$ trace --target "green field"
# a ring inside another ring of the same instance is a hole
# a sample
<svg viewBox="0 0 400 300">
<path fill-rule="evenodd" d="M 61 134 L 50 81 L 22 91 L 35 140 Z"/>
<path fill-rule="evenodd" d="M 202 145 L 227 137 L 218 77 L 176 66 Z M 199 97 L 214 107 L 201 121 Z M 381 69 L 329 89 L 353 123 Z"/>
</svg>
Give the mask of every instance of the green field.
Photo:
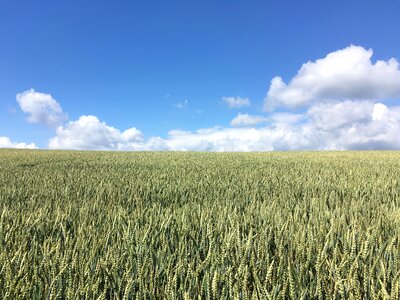
<svg viewBox="0 0 400 300">
<path fill-rule="evenodd" d="M 297 152 L 275 153 L 137 153 L 0 150 L 0 298 L 5 299 L 297 299 L 399 299 L 400 264 L 400 152 Z"/>
</svg>

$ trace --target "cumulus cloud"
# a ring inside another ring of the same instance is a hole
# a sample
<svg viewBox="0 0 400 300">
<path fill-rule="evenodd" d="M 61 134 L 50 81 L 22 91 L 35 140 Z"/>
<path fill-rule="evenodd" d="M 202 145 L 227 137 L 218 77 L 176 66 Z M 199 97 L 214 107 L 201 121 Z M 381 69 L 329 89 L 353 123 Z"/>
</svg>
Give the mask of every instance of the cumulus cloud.
<svg viewBox="0 0 400 300">
<path fill-rule="evenodd" d="M 250 106 L 250 101 L 248 98 L 234 97 L 223 97 L 222 100 L 231 108 L 239 108 L 247 106 Z"/>
<path fill-rule="evenodd" d="M 63 112 L 61 107 L 59 103 L 49 94 L 42 93 L 36 92 L 33 88 L 22 93 L 17 94 L 16 98 L 19 105 L 21 109 L 24 113 L 28 114 L 27 121 L 33 123 L 37 123 L 42 124 L 49 127 L 56 127 L 64 123 L 68 119 L 67 115 Z"/>
<path fill-rule="evenodd" d="M 277 107 L 284 107 L 293 108 L 309 105 L 313 103 L 320 102 L 341 101 L 346 100 L 355 101 L 396 99 L 400 97 L 400 72 L 399 63 L 396 59 L 392 58 L 387 61 L 378 60 L 374 63 L 370 60 L 374 52 L 370 49 L 366 49 L 362 47 L 352 45 L 347 48 L 330 53 L 324 58 L 318 59 L 314 62 L 310 61 L 302 65 L 296 76 L 295 76 L 286 84 L 281 77 L 277 76 L 272 79 L 267 95 L 264 101 L 264 111 L 272 111 Z"/>
<path fill-rule="evenodd" d="M 195 131 L 171 130 L 165 138 L 155 137 L 144 139 L 140 131 L 135 128 L 131 128 L 124 131 L 111 127 L 94 116 L 82 116 L 78 120 L 58 128 L 55 137 L 50 140 L 48 148 L 57 149 L 115 150 L 150 151 L 262 151 L 285 150 L 335 150 L 358 149 L 400 149 L 400 106 L 394 106 L 390 107 L 382 103 L 346 101 L 335 103 L 318 103 L 311 107 L 303 114 L 275 113 L 268 116 L 268 125 L 258 128 L 249 127 L 233 128 L 216 127 L 199 129 Z"/>
<path fill-rule="evenodd" d="M 239 127 L 240 126 L 254 126 L 258 124 L 263 123 L 267 121 L 267 118 L 263 116 L 257 115 L 252 115 L 239 113 L 235 118 L 231 120 L 230 124 L 233 126 Z"/>
<path fill-rule="evenodd" d="M 142 133 L 135 128 L 130 128 L 124 131 L 121 131 L 102 122 L 96 117 L 96 116 L 89 115 L 85 116 L 81 116 L 77 121 L 72 121 L 65 125 L 57 128 L 56 132 L 56 136 L 49 140 L 49 149 L 63 149 L 96 150 L 130 150 L 135 143 L 142 140 Z"/>
<path fill-rule="evenodd" d="M 196 131 L 178 135 L 170 134 L 164 141 L 169 150 L 182 151 L 212 151 L 216 152 L 229 151 L 265 151 L 278 150 L 301 149 L 307 146 L 304 137 L 306 133 L 297 134 L 284 126 L 276 126 L 278 127 L 250 128 L 213 128 L 201 129 Z M 295 131 L 304 131 L 300 128 Z"/>
<path fill-rule="evenodd" d="M 305 138 L 307 129 L 295 129 L 305 133 L 298 134 L 295 132 L 290 132 L 290 128 L 285 124 L 277 124 L 270 128 L 225 128 L 217 127 L 200 129 L 193 132 L 180 130 L 170 130 L 166 138 L 154 137 L 145 140 L 139 130 L 133 128 L 123 131 L 121 131 L 102 122 L 96 116 L 82 116 L 76 121 L 70 122 L 64 126 L 57 128 L 56 135 L 49 142 L 49 149 L 105 150 L 161 151 L 265 151 L 279 149 L 301 149 L 307 146 L 307 142 Z"/>
<path fill-rule="evenodd" d="M 400 106 L 390 107 L 380 103 L 363 102 L 359 108 L 354 102 L 332 104 L 331 107 L 323 106 L 314 107 L 300 117 L 286 118 L 280 119 L 283 115 L 278 117 L 274 120 L 270 119 L 270 125 L 260 128 L 212 128 L 198 130 L 194 132 L 176 131 L 170 132 L 167 138 L 163 139 L 163 149 L 172 150 L 201 151 L 261 151 L 284 150 L 335 150 L 358 149 L 400 149 Z M 339 116 L 337 120 L 329 117 L 330 111 Z M 318 117 L 314 114 L 318 109 L 322 117 Z"/>
<path fill-rule="evenodd" d="M 356 150 L 363 149 L 367 150 L 400 149 L 400 106 L 388 107 L 380 102 L 373 105 L 371 116 L 367 121 L 361 122 L 353 122 L 347 126 L 339 129 L 336 135 L 336 144 L 339 149 L 352 149 Z"/>
<path fill-rule="evenodd" d="M 10 148 L 29 149 L 37 149 L 38 147 L 33 143 L 29 143 L 29 144 L 21 142 L 14 142 L 10 140 L 10 138 L 3 136 L 4 137 L 0 137 L 0 148 Z"/>
<path fill-rule="evenodd" d="M 364 123 L 369 122 L 373 119 L 374 103 L 370 101 L 342 101 L 344 102 L 330 103 L 319 103 L 313 106 L 308 109 L 308 114 L 313 121 L 316 127 L 325 130 L 331 130 L 357 123 Z M 387 108 L 384 104 L 379 104 L 384 106 Z"/>
</svg>

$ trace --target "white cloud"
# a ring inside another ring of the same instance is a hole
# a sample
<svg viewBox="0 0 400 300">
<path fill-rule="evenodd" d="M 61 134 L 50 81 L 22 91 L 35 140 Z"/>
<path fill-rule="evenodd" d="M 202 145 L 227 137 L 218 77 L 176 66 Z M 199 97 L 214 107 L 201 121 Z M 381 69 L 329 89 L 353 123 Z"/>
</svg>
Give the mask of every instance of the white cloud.
<svg viewBox="0 0 400 300">
<path fill-rule="evenodd" d="M 376 103 L 378 104 L 374 104 L 374 105 L 372 113 L 372 119 L 375 121 L 385 120 L 383 119 L 390 114 L 390 112 L 389 108 L 385 105 L 381 103 Z"/>
<path fill-rule="evenodd" d="M 280 112 L 282 113 L 276 113 L 270 114 L 268 118 L 271 122 L 271 123 L 275 123 L 294 124 L 299 122 L 305 117 L 301 114 L 297 114 L 285 112 Z"/>
<path fill-rule="evenodd" d="M 105 123 L 100 121 L 97 117 L 89 115 L 87 116 L 82 116 L 76 121 L 72 121 L 65 125 L 57 128 L 56 132 L 56 136 L 49 140 L 49 149 L 58 149 L 103 150 L 130 150 L 135 143 L 142 140 L 142 135 L 140 131 L 135 128 L 130 128 L 122 132 L 114 127 L 109 126 Z"/>
<path fill-rule="evenodd" d="M 400 149 L 400 106 L 389 107 L 382 103 L 348 101 L 328 104 L 317 103 L 303 114 L 277 113 L 271 114 L 268 118 L 269 125 L 259 128 L 227 128 L 217 127 L 200 129 L 192 132 L 177 129 L 169 131 L 166 138 L 156 137 L 144 139 L 140 131 L 135 128 L 121 131 L 102 122 L 96 116 L 82 116 L 77 120 L 57 129 L 56 136 L 49 141 L 49 148 L 54 149 L 120 150 L 145 151 L 264 151 L 281 150 L 334 150 L 357 149 Z"/>
<path fill-rule="evenodd" d="M 10 140 L 10 138 L 3 136 L 4 137 L 0 137 L 0 148 L 10 148 L 29 149 L 37 149 L 37 146 L 33 143 L 28 144 L 26 143 L 19 142 L 14 142 Z"/>
<path fill-rule="evenodd" d="M 310 107 L 308 110 L 308 114 L 314 122 L 317 128 L 320 128 L 324 130 L 331 130 L 357 123 L 364 123 L 372 120 L 374 108 L 374 103 L 370 101 L 342 101 L 344 102 L 330 103 L 319 103 Z"/>
<path fill-rule="evenodd" d="M 368 122 L 354 122 L 345 127 L 341 128 L 336 136 L 336 143 L 338 148 L 343 149 L 364 149 L 369 150 L 392 149 L 400 149 L 400 138 L 399 134 L 400 130 L 400 106 L 390 108 L 383 104 L 378 103 L 373 106 L 371 117 Z"/>
<path fill-rule="evenodd" d="M 55 127 L 64 123 L 68 118 L 66 114 L 64 114 L 60 105 L 50 94 L 41 93 L 37 92 L 33 89 L 31 89 L 17 95 L 16 98 L 18 103 L 20 107 L 23 112 L 28 114 L 27 120 L 32 123 L 39 123 L 51 127 Z"/>
<path fill-rule="evenodd" d="M 318 109 L 323 113 L 329 113 L 331 108 L 334 115 L 340 116 L 344 112 L 344 117 L 340 117 L 337 121 L 326 116 L 314 119 L 316 115 L 310 115 L 308 111 L 294 122 L 284 122 L 278 118 L 278 122 L 262 128 L 216 128 L 202 129 L 194 132 L 172 131 L 163 141 L 163 150 L 214 151 L 261 151 L 284 150 L 335 150 L 358 149 L 400 149 L 400 106 L 394 107 L 389 107 L 381 103 L 372 103 L 368 102 L 362 103 L 361 107 L 353 106 L 354 102 L 349 102 L 342 105 L 332 103 L 332 107 L 320 106 L 314 110 Z M 348 109 L 355 114 L 347 113 Z"/>
<path fill-rule="evenodd" d="M 233 126 L 239 127 L 240 126 L 254 126 L 258 124 L 263 123 L 267 121 L 267 118 L 263 116 L 257 115 L 252 115 L 239 113 L 235 118 L 231 120 L 230 124 Z"/>
<path fill-rule="evenodd" d="M 230 108 L 239 108 L 247 106 L 250 106 L 250 101 L 248 98 L 234 97 L 223 97 L 222 100 L 226 103 L 227 103 Z"/>
<path fill-rule="evenodd" d="M 169 135 L 166 139 L 163 139 L 164 143 L 168 150 L 181 151 L 213 151 L 217 152 L 226 151 L 267 151 L 278 150 L 301 149 L 310 149 L 318 147 L 318 140 L 311 137 L 312 133 L 307 126 L 299 127 L 294 127 L 284 124 L 274 126 L 258 128 L 213 128 L 201 129 L 194 132 L 189 132 Z"/>
<path fill-rule="evenodd" d="M 102 122 L 95 116 L 82 116 L 76 121 L 70 122 L 64 126 L 59 127 L 56 132 L 56 136 L 49 140 L 49 149 L 105 150 L 162 151 L 166 150 L 175 151 L 265 151 L 279 149 L 301 149 L 306 144 L 303 134 L 297 134 L 289 132 L 289 128 L 286 124 L 276 126 L 269 128 L 225 128 L 217 127 L 200 129 L 194 132 L 178 130 L 170 130 L 166 138 L 154 137 L 144 140 L 140 131 L 134 128 L 123 131 L 121 131 Z"/>
<path fill-rule="evenodd" d="M 256 149 L 261 141 L 265 131 L 252 128 L 207 128 L 205 129 L 201 129 L 194 132 L 181 133 L 177 135 L 175 134 L 170 134 L 164 141 L 170 150 L 181 151 L 250 151 Z"/>
<path fill-rule="evenodd" d="M 387 61 L 378 60 L 376 63 L 370 62 L 374 51 L 357 46 L 352 46 L 330 53 L 325 58 L 319 59 L 314 62 L 308 62 L 303 65 L 296 75 L 286 84 L 281 77 L 277 76 L 272 79 L 270 87 L 264 102 L 264 111 L 271 111 L 280 106 L 291 108 L 306 106 L 312 103 L 319 102 L 339 101 L 348 100 L 377 100 L 395 99 L 400 97 L 400 75 L 399 62 L 393 58 Z"/>
</svg>

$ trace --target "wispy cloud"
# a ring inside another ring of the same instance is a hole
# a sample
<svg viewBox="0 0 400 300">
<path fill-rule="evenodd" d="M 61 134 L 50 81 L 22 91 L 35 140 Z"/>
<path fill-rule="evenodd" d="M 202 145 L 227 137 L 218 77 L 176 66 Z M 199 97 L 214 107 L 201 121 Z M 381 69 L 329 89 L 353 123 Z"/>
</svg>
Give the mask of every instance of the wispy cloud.
<svg viewBox="0 0 400 300">
<path fill-rule="evenodd" d="M 184 101 L 175 103 L 174 106 L 175 108 L 182 109 L 186 107 L 187 107 L 188 103 L 188 101 L 186 98 Z"/>
<path fill-rule="evenodd" d="M 231 126 L 237 126 L 235 127 L 244 126 L 254 126 L 258 124 L 266 122 L 268 119 L 267 117 L 258 115 L 252 115 L 239 113 L 234 119 L 230 122 Z"/>
<path fill-rule="evenodd" d="M 250 101 L 248 98 L 234 97 L 222 97 L 222 100 L 231 108 L 239 108 L 247 106 L 250 106 Z"/>
</svg>

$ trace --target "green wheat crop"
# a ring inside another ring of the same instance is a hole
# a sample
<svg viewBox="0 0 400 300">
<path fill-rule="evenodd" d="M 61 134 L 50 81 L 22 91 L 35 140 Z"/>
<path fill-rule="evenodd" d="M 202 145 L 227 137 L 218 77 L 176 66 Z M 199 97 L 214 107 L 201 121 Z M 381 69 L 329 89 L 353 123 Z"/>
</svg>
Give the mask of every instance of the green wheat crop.
<svg viewBox="0 0 400 300">
<path fill-rule="evenodd" d="M 298 152 L 276 153 L 135 153 L 0 150 L 0 298 L 5 299 L 400 299 L 400 152 Z"/>
</svg>

